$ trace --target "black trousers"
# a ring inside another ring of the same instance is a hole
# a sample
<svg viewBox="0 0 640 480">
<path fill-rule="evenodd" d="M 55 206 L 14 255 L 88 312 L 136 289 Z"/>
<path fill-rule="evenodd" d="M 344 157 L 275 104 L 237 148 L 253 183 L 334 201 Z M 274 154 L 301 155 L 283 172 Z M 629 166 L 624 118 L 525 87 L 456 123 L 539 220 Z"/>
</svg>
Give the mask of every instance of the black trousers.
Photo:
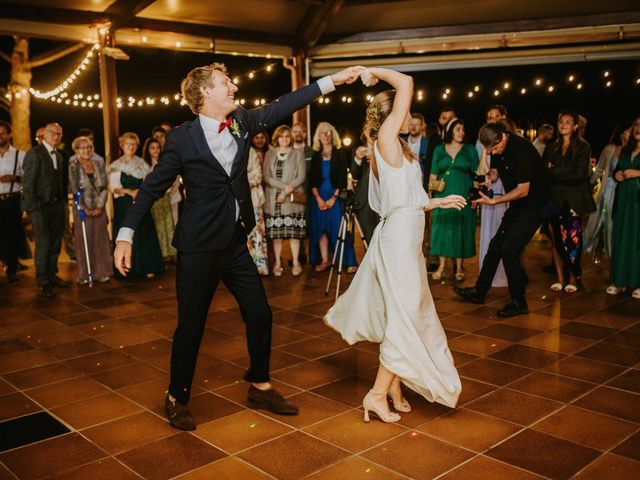
<svg viewBox="0 0 640 480">
<path fill-rule="evenodd" d="M 0 250 L 3 260 L 7 266 L 7 274 L 11 275 L 16 273 L 18 260 L 24 238 L 21 219 L 22 214 L 20 202 L 20 194 L 19 194 L 0 200 Z"/>
<path fill-rule="evenodd" d="M 219 282 L 222 281 L 238 302 L 245 326 L 250 365 L 243 379 L 252 382 L 269 382 L 269 366 L 271 347 L 272 312 L 268 304 L 267 297 L 256 267 L 247 249 L 246 240 L 247 236 L 242 226 L 236 224 L 234 237 L 230 245 L 221 251 L 193 253 L 178 251 L 176 281 L 179 315 L 177 328 L 174 333 L 171 360 L 169 393 L 181 403 L 186 404 L 189 399 L 199 349 L 210 305 Z"/>
<path fill-rule="evenodd" d="M 35 238 L 35 255 L 36 281 L 38 285 L 45 285 L 51 281 L 58 271 L 58 259 L 60 252 L 62 236 L 64 231 L 65 223 L 66 206 L 63 202 L 58 204 L 45 206 L 28 213 L 32 224 Z"/>
<path fill-rule="evenodd" d="M 489 290 L 499 263 L 502 259 L 507 279 L 511 298 L 521 303 L 526 303 L 525 294 L 526 281 L 523 267 L 521 263 L 521 257 L 526 246 L 532 238 L 542 221 L 538 208 L 530 208 L 526 207 L 518 209 L 509 208 L 505 213 L 499 228 L 489 245 L 476 285 L 481 294 L 485 295 Z"/>
</svg>

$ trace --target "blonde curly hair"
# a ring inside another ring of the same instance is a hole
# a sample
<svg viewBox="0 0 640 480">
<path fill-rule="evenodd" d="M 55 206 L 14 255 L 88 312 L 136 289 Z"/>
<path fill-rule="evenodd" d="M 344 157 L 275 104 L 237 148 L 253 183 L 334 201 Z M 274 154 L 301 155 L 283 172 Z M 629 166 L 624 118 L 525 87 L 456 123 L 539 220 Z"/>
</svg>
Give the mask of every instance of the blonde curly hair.
<svg viewBox="0 0 640 480">
<path fill-rule="evenodd" d="M 377 141 L 379 129 L 392 110 L 396 92 L 395 90 L 387 90 L 377 94 L 371 101 L 366 110 L 364 123 L 361 136 L 363 141 L 368 145 L 372 146 Z M 400 138 L 401 147 L 406 158 L 410 161 L 416 160 L 415 156 L 405 141 Z"/>
<path fill-rule="evenodd" d="M 191 70 L 181 82 L 181 90 L 182 96 L 187 103 L 189 107 L 194 114 L 198 114 L 200 109 L 203 105 L 204 101 L 203 96 L 200 90 L 201 87 L 213 86 L 212 79 L 213 71 L 217 70 L 228 76 L 227 67 L 222 63 L 216 62 L 206 66 L 197 67 Z"/>
<path fill-rule="evenodd" d="M 316 151 L 320 151 L 322 149 L 322 145 L 320 141 L 320 135 L 323 133 L 328 131 L 331 132 L 332 138 L 333 147 L 337 149 L 341 149 L 341 140 L 339 135 L 335 127 L 331 124 L 327 122 L 320 122 L 316 128 L 313 138 L 312 148 Z"/>
</svg>

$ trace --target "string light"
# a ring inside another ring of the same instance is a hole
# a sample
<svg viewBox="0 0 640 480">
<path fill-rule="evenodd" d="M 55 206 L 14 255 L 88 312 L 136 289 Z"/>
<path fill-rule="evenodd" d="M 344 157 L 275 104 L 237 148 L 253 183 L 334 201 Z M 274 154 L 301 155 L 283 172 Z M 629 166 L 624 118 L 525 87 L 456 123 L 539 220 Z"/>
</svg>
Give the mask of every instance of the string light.
<svg viewBox="0 0 640 480">
<path fill-rule="evenodd" d="M 524 95 L 525 93 L 526 95 L 526 90 L 527 92 L 526 88 L 522 87 L 524 88 L 521 88 L 520 93 Z"/>
<path fill-rule="evenodd" d="M 496 89 L 495 91 L 494 89 L 493 95 L 497 97 L 498 96 L 500 95 L 500 91 Z"/>
<path fill-rule="evenodd" d="M 609 86 L 610 88 L 612 84 L 612 81 L 607 81 L 605 85 L 608 89 Z"/>
<path fill-rule="evenodd" d="M 539 78 L 535 80 L 535 84 L 536 86 L 540 86 L 542 83 L 542 79 Z"/>
<path fill-rule="evenodd" d="M 572 74 L 568 77 L 568 81 L 571 82 L 573 82 L 575 80 L 575 76 Z"/>
<path fill-rule="evenodd" d="M 604 77 L 607 78 L 609 77 L 610 73 L 609 71 L 605 71 L 603 74 Z"/>
<path fill-rule="evenodd" d="M 470 91 L 469 91 L 467 95 L 470 99 L 471 98 L 474 96 L 474 92 Z"/>
<path fill-rule="evenodd" d="M 583 87 L 582 83 L 578 83 L 576 87 L 579 90 L 581 90 Z"/>
<path fill-rule="evenodd" d="M 509 82 L 505 82 L 503 85 L 503 89 L 508 90 L 510 88 L 510 84 Z"/>
<path fill-rule="evenodd" d="M 477 84 L 474 88 L 475 93 L 476 92 L 479 92 L 480 88 Z"/>
<path fill-rule="evenodd" d="M 555 87 L 552 85 L 551 84 L 548 88 L 548 92 L 551 93 L 555 90 Z"/>
</svg>

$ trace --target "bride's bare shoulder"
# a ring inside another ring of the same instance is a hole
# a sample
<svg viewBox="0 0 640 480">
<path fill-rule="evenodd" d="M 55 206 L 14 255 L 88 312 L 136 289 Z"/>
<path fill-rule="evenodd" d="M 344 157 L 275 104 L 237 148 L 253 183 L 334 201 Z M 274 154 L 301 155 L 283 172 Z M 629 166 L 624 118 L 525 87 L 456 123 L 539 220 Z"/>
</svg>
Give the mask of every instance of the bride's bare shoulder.
<svg viewBox="0 0 640 480">
<path fill-rule="evenodd" d="M 388 165 L 394 168 L 401 168 L 403 164 L 402 152 L 402 148 L 398 139 L 394 142 L 382 142 L 378 141 L 376 145 L 381 160 Z"/>
</svg>

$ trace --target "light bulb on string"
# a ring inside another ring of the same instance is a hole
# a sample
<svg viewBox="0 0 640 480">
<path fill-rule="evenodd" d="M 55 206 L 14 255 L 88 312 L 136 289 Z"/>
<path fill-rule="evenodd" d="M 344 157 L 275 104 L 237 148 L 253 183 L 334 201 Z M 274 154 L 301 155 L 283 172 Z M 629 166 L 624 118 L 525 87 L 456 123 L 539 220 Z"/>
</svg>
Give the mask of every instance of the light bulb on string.
<svg viewBox="0 0 640 480">
<path fill-rule="evenodd" d="M 549 93 L 552 93 L 555 89 L 556 88 L 552 85 L 550 85 L 547 90 L 548 90 Z"/>
<path fill-rule="evenodd" d="M 503 89 L 508 90 L 510 87 L 511 86 L 509 82 L 505 82 L 503 85 Z"/>
<path fill-rule="evenodd" d="M 536 86 L 540 86 L 542 83 L 542 79 L 539 78 L 535 80 L 535 84 Z"/>
<path fill-rule="evenodd" d="M 500 95 L 500 91 L 496 89 L 495 91 L 494 89 L 493 95 L 497 97 L 498 96 Z"/>
<path fill-rule="evenodd" d="M 609 71 L 605 71 L 603 74 L 604 77 L 607 78 L 610 76 L 610 72 Z"/>
<path fill-rule="evenodd" d="M 578 83 L 576 86 L 577 89 L 580 90 L 583 88 L 583 84 L 582 83 Z"/>
<path fill-rule="evenodd" d="M 526 88 L 522 87 L 524 88 L 521 88 L 520 92 L 522 95 L 526 94 L 527 91 Z"/>
<path fill-rule="evenodd" d="M 607 81 L 605 85 L 607 88 L 611 87 L 612 83 L 612 81 L 608 80 L 610 81 Z"/>
<path fill-rule="evenodd" d="M 570 76 L 569 74 L 568 80 L 569 82 L 573 82 L 575 79 L 575 77 L 572 73 Z"/>
</svg>

